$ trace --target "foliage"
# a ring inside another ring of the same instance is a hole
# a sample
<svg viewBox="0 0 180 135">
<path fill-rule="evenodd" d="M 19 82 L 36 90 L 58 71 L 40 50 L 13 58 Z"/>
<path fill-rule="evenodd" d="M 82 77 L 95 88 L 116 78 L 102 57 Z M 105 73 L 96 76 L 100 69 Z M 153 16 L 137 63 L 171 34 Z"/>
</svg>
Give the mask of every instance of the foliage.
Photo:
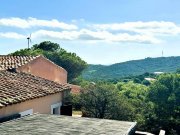
<svg viewBox="0 0 180 135">
<path fill-rule="evenodd" d="M 46 51 L 49 51 L 53 52 L 59 50 L 60 48 L 59 44 L 50 42 L 51 41 L 45 41 L 43 42 L 39 43 L 41 44 L 37 44 L 33 45 L 33 50 L 37 50 L 38 49 Z"/>
<path fill-rule="evenodd" d="M 18 56 L 22 55 L 27 56 L 31 55 L 34 56 L 38 55 L 43 54 L 43 50 L 37 49 L 38 50 L 25 49 L 21 49 L 17 51 L 16 50 L 13 54 L 12 52 L 11 55 L 20 55 Z"/>
<path fill-rule="evenodd" d="M 176 135 L 179 134 L 180 117 L 180 74 L 163 74 L 159 76 L 150 76 L 156 78 L 156 80 L 150 84 L 145 85 L 138 83 L 134 83 L 133 80 L 135 78 L 141 79 L 144 83 L 144 77 L 148 75 L 146 72 L 145 74 L 138 76 L 131 77 L 125 78 L 129 81 L 122 81 L 126 79 L 124 78 L 115 84 L 112 82 L 89 82 L 82 79 L 84 78 L 79 78 L 75 81 L 84 87 L 83 93 L 79 95 L 78 100 L 81 103 L 83 114 L 88 117 L 105 118 L 120 120 L 137 121 L 137 130 L 152 132 L 152 133 L 157 134 L 159 133 L 160 129 L 164 129 L 168 134 Z"/>
<path fill-rule="evenodd" d="M 61 48 L 60 48 L 59 44 L 50 42 L 51 41 L 45 41 L 41 43 L 33 45 L 30 49 L 22 49 L 11 54 L 14 55 L 42 55 L 46 57 L 58 65 L 62 67 L 67 70 L 68 74 L 68 80 L 71 81 L 75 78 L 79 76 L 81 73 L 86 67 L 86 62 L 84 61 L 78 56 L 74 53 L 67 52 L 67 51 Z"/>
<path fill-rule="evenodd" d="M 88 65 L 88 67 L 87 69 L 83 71 L 82 77 L 87 80 L 95 81 L 96 80 L 110 80 L 119 79 L 123 77 L 133 76 L 142 74 L 146 72 L 152 73 L 155 72 L 159 71 L 164 72 L 175 72 L 178 67 L 179 69 L 180 65 L 180 56 L 176 56 L 178 57 L 166 57 L 152 58 L 148 58 L 140 60 L 136 60 L 120 63 L 115 64 L 106 66 L 104 65 Z M 141 80 L 140 77 L 139 79 Z"/>
<path fill-rule="evenodd" d="M 143 79 L 142 84 L 148 86 L 151 84 L 150 81 L 146 80 L 144 80 Z"/>
<path fill-rule="evenodd" d="M 78 76 L 78 77 L 72 80 L 72 84 L 78 85 L 82 87 L 83 88 L 90 84 L 95 83 L 93 82 L 92 82 L 85 80 L 80 76 Z"/>
<path fill-rule="evenodd" d="M 179 67 L 176 71 L 176 73 L 180 74 L 180 69 Z"/>
<path fill-rule="evenodd" d="M 134 78 L 133 81 L 135 83 L 141 83 L 141 80 L 138 78 Z"/>
<path fill-rule="evenodd" d="M 71 94 L 72 102 L 73 111 L 74 110 L 81 110 L 82 105 L 81 107 L 81 101 L 80 94 Z"/>
<path fill-rule="evenodd" d="M 149 95 L 148 96 L 149 100 L 153 102 L 155 105 L 155 117 L 151 118 L 148 123 L 152 123 L 153 122 L 155 128 L 155 125 L 157 129 L 165 129 L 168 133 L 169 134 L 180 134 L 180 91 L 180 74 L 164 74 L 159 77 L 157 81 L 153 83 L 150 87 Z"/>
<path fill-rule="evenodd" d="M 132 109 L 133 109 L 126 99 L 126 98 L 120 95 L 114 85 L 109 84 L 105 83 L 98 83 L 94 85 L 92 84 L 86 87 L 86 89 L 82 92 L 81 96 L 81 100 L 82 108 L 84 116 L 91 117 L 100 118 L 104 118 L 122 120 L 131 120 L 132 118 Z"/>
<path fill-rule="evenodd" d="M 145 124 L 145 118 L 144 114 L 146 114 L 149 109 L 148 110 L 150 103 L 148 102 L 146 102 L 147 93 L 148 91 L 148 87 L 144 86 L 145 85 L 138 84 L 131 82 L 127 82 L 129 83 L 118 83 L 116 86 L 118 87 L 121 95 L 125 96 L 128 100 L 128 102 L 132 105 L 134 110 L 132 111 L 134 111 L 133 114 L 134 112 L 133 120 L 138 122 L 138 129 L 142 129 L 142 128 Z M 119 84 L 121 84 L 121 87 L 119 88 Z"/>
</svg>

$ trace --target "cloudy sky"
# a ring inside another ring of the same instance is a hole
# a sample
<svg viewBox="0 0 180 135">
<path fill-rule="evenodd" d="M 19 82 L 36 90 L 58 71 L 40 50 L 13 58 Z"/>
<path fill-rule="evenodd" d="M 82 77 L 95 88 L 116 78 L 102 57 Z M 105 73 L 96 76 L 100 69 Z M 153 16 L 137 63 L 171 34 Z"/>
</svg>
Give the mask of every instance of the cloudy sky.
<svg viewBox="0 0 180 135">
<path fill-rule="evenodd" d="M 164 56 L 180 56 L 180 0 L 50 0 L 2 0 L 0 6 L 0 54 L 7 54 L 19 49 L 27 48 L 27 37 L 31 34 L 32 41 L 31 45 L 47 40 L 54 42 L 59 43 L 61 47 L 71 52 L 74 52 L 90 64 L 111 64 L 130 60 L 146 58 L 147 57 L 162 57 L 162 50 Z"/>
</svg>

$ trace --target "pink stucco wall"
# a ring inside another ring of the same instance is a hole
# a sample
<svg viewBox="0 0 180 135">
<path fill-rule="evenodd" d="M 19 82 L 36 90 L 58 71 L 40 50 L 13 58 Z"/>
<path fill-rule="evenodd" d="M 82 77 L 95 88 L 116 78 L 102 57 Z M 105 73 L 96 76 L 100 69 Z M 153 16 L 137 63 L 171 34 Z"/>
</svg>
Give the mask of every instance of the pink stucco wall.
<svg viewBox="0 0 180 135">
<path fill-rule="evenodd" d="M 63 95 L 62 92 L 61 93 L 57 93 L 57 94 L 50 95 L 43 97 L 30 100 L 28 100 L 24 102 L 19 103 L 17 104 L 9 105 L 6 107 L 1 108 L 0 111 L 0 117 L 1 117 L 13 114 L 18 113 L 31 109 L 33 109 L 33 113 L 50 114 L 51 114 L 51 105 L 54 104 L 61 102 L 62 102 Z"/>
<path fill-rule="evenodd" d="M 37 76 L 50 80 L 60 83 L 67 83 L 67 71 L 61 67 L 58 66 L 49 60 L 45 58 L 42 56 L 39 57 L 32 61 L 26 64 L 25 65 L 18 68 L 17 71 L 19 71 L 32 74 L 33 75 Z"/>
</svg>

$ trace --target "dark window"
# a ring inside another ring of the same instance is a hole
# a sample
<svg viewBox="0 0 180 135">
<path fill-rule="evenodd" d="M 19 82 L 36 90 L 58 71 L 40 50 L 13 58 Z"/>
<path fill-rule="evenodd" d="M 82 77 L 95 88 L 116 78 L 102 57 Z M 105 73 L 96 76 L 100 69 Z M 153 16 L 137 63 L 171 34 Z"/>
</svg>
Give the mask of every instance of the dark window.
<svg viewBox="0 0 180 135">
<path fill-rule="evenodd" d="M 59 107 L 55 108 L 53 108 L 53 114 L 59 114 Z"/>
</svg>

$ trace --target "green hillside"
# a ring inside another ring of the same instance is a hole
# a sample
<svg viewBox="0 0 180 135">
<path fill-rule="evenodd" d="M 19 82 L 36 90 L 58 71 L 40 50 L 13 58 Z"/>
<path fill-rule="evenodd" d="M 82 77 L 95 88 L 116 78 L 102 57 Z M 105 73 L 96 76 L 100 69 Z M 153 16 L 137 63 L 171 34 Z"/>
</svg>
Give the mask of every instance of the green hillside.
<svg viewBox="0 0 180 135">
<path fill-rule="evenodd" d="M 87 69 L 83 72 L 82 77 L 87 80 L 103 80 L 114 79 L 118 79 L 122 77 L 126 77 L 132 75 L 139 75 L 144 73 L 147 72 L 153 73 L 154 72 L 173 72 L 180 68 L 180 56 L 176 56 L 178 57 L 165 57 L 151 58 L 147 58 L 140 60 L 126 61 L 128 62 L 119 63 L 107 66 L 103 65 L 89 65 Z"/>
</svg>

